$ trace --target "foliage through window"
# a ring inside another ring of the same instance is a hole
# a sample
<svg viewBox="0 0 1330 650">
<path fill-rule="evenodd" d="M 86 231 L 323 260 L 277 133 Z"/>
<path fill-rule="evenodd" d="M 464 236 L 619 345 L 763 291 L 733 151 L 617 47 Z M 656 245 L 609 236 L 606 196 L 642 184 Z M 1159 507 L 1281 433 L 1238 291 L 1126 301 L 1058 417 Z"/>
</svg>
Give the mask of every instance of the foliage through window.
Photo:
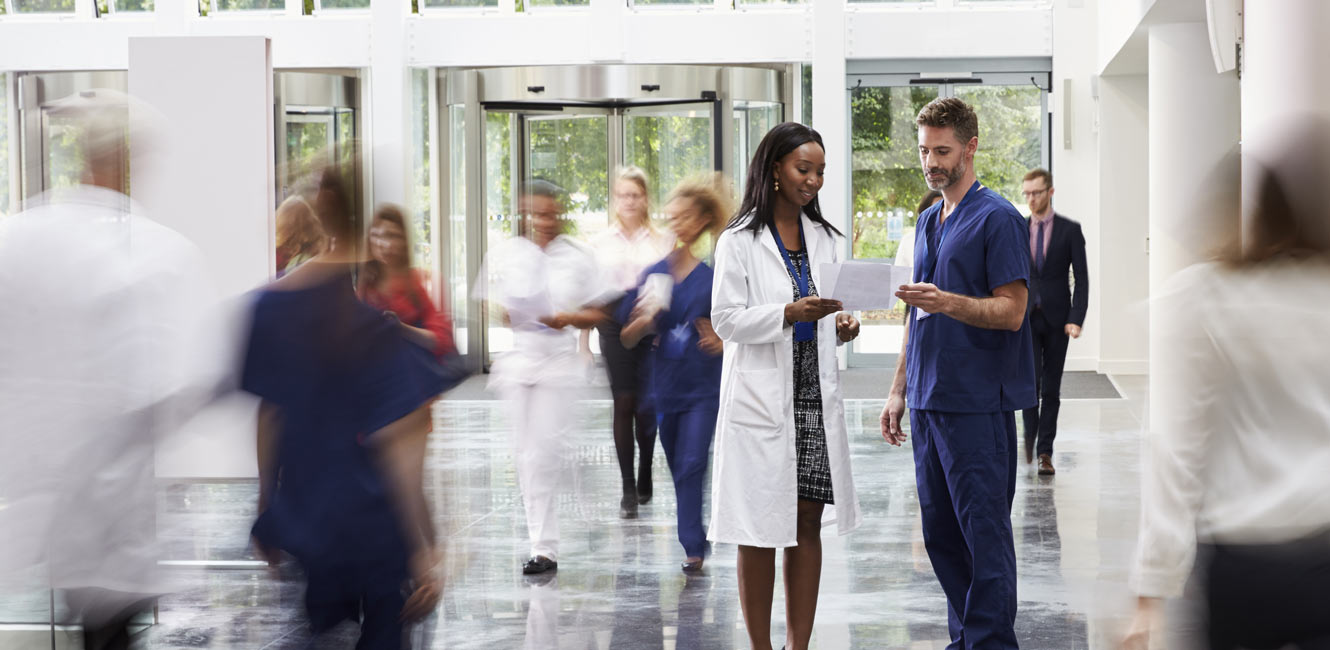
<svg viewBox="0 0 1330 650">
<path fill-rule="evenodd" d="M 72 13 L 75 9 L 75 0 L 13 0 L 13 7 L 16 13 Z"/>
</svg>

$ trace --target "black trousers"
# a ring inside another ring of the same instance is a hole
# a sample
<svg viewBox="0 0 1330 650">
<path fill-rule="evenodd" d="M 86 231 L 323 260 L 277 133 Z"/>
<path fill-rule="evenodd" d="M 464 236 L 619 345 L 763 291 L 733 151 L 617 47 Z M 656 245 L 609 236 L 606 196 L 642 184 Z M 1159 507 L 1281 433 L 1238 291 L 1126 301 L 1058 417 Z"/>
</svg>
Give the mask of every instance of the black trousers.
<svg viewBox="0 0 1330 650">
<path fill-rule="evenodd" d="M 1027 450 L 1034 447 L 1036 454 L 1053 454 L 1053 446 L 1057 431 L 1057 421 L 1060 408 L 1060 390 L 1069 340 L 1064 324 L 1052 325 L 1048 323 L 1042 311 L 1037 307 L 1030 317 L 1033 347 L 1036 387 L 1040 400 L 1036 408 L 1023 409 L 1024 439 Z"/>
<path fill-rule="evenodd" d="M 1281 650 L 1289 646 L 1303 650 L 1330 650 L 1330 533 L 1322 533 L 1300 541 L 1274 545 L 1201 545 L 1198 549 L 1199 579 L 1203 580 L 1208 623 L 1208 647 L 1212 650 Z"/>
</svg>

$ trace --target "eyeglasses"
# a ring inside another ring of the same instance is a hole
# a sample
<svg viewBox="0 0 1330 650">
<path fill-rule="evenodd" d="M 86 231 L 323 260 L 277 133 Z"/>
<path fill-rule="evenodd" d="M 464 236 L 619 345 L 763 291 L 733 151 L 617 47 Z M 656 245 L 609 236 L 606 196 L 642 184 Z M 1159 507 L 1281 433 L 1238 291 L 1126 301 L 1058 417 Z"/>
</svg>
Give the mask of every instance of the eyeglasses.
<svg viewBox="0 0 1330 650">
<path fill-rule="evenodd" d="M 1041 190 L 1029 191 L 1023 191 L 1022 196 L 1027 200 L 1031 198 L 1041 196 L 1049 191 L 1048 189 L 1039 189 Z"/>
</svg>

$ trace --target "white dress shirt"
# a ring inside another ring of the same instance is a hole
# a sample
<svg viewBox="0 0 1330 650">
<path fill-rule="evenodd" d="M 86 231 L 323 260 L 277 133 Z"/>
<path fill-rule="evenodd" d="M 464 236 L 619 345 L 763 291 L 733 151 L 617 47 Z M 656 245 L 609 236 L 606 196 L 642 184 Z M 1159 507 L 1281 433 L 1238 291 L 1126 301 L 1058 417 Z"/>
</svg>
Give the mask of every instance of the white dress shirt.
<svg viewBox="0 0 1330 650">
<path fill-rule="evenodd" d="M 1244 269 L 1215 264 L 1198 265 L 1175 275 L 1164 295 L 1152 301 L 1156 331 L 1151 344 L 1163 346 L 1150 380 L 1162 388 L 1153 407 L 1143 469 L 1141 531 L 1131 587 L 1143 596 L 1168 597 L 1180 594 L 1193 565 L 1196 543 L 1275 544 L 1298 539 L 1330 526 L 1330 344 L 1330 262 L 1285 259 Z"/>
<path fill-rule="evenodd" d="M 625 292 L 637 286 L 640 274 L 648 267 L 665 257 L 675 247 L 675 237 L 670 233 L 657 230 L 649 226 L 641 227 L 631 235 L 625 233 L 621 225 L 617 223 L 593 238 L 590 243 L 595 252 L 597 262 L 606 274 L 607 282 L 611 288 L 620 292 Z"/>
</svg>

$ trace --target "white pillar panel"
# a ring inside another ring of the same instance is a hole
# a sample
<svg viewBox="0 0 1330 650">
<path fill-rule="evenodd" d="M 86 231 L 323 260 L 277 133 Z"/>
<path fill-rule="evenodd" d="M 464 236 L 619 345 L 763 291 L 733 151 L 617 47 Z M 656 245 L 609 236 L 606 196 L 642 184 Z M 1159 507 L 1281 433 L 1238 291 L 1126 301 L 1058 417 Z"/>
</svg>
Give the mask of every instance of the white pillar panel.
<svg viewBox="0 0 1330 650">
<path fill-rule="evenodd" d="M 194 37 L 138 37 L 129 41 L 129 92 L 155 112 L 151 148 L 131 144 L 132 194 L 152 218 L 186 236 L 201 250 L 214 287 L 224 296 L 235 297 L 268 281 L 273 263 L 274 161 L 272 74 L 269 41 L 262 37 Z M 157 449 L 158 476 L 191 477 L 255 477 L 254 408 L 251 402 L 231 402 L 228 406 L 209 410 Z"/>
<path fill-rule="evenodd" d="M 849 135 L 848 93 L 846 89 L 845 28 L 844 0 L 812 0 L 813 12 L 812 31 L 812 47 L 813 127 L 822 135 L 827 155 L 827 170 L 825 183 L 819 194 L 819 202 L 825 218 L 843 233 L 848 233 L 851 225 L 849 211 L 849 190 L 851 182 L 851 157 Z M 791 78 L 789 83 L 799 83 L 798 78 Z"/>
<path fill-rule="evenodd" d="M 1099 178 L 1099 224 L 1096 241 L 1087 241 L 1088 250 L 1097 250 L 1103 272 L 1096 275 L 1091 265 L 1092 305 L 1096 294 L 1102 307 L 1098 321 L 1101 331 L 1099 370 L 1106 373 L 1131 374 L 1147 372 L 1149 271 L 1146 247 L 1149 231 L 1149 102 L 1147 78 L 1144 74 L 1102 77 L 1099 82 L 1099 125 L 1097 174 Z"/>
<path fill-rule="evenodd" d="M 1158 296 L 1174 273 L 1203 259 L 1204 253 L 1196 244 L 1202 234 L 1196 224 L 1208 196 L 1219 190 L 1215 174 L 1219 165 L 1237 146 L 1240 130 L 1239 91 L 1236 73 L 1216 74 L 1210 50 L 1208 30 L 1203 22 L 1156 25 L 1150 28 L 1149 41 L 1149 215 L 1149 295 Z M 1159 365 L 1165 359 L 1159 340 L 1164 316 L 1157 308 L 1150 309 L 1150 365 L 1152 373 L 1168 372 Z M 1160 409 L 1166 407 L 1169 387 L 1153 381 L 1150 388 L 1150 422 L 1160 422 Z M 1235 177 L 1224 183 L 1230 187 L 1240 181 Z"/>
<path fill-rule="evenodd" d="M 369 78 L 368 111 L 369 137 L 362 140 L 361 145 L 370 147 L 371 165 L 366 178 L 372 178 L 372 199 L 374 204 L 385 203 L 405 204 L 411 179 L 406 167 L 407 157 L 406 139 L 410 123 L 407 101 L 412 95 L 405 65 L 404 24 L 409 4 L 400 0 L 372 0 L 371 61 Z"/>
<path fill-rule="evenodd" d="M 1089 306 L 1081 338 L 1071 341 L 1068 349 L 1066 370 L 1097 370 L 1103 331 L 1100 305 L 1101 283 L 1107 279 L 1101 271 L 1099 194 L 1100 190 L 1098 144 L 1095 132 L 1096 108 L 1093 92 L 1097 61 L 1092 45 L 1097 39 L 1097 0 L 1087 0 L 1076 7 L 1060 2 L 1052 9 L 1053 55 L 1053 92 L 1048 97 L 1054 135 L 1058 134 L 1058 142 L 1051 142 L 1054 180 L 1055 184 L 1054 207 L 1057 212 L 1080 222 L 1087 244 L 1087 264 L 1090 281 Z M 1071 139 L 1072 147 L 1064 147 L 1061 141 L 1064 134 Z"/>
<path fill-rule="evenodd" d="M 1287 135 L 1288 125 L 1301 122 L 1311 115 L 1330 119 L 1330 84 L 1323 67 L 1330 58 L 1330 39 L 1325 38 L 1330 25 L 1330 4 L 1320 0 L 1283 0 L 1279 2 L 1246 2 L 1244 17 L 1243 77 L 1241 87 L 1243 156 L 1243 185 L 1245 190 L 1255 190 L 1260 174 L 1261 165 L 1249 163 L 1261 160 L 1277 162 L 1281 151 L 1264 148 L 1272 136 Z M 1245 191 L 1244 202 L 1250 208 L 1255 191 Z"/>
<path fill-rule="evenodd" d="M 1151 26 L 1149 38 L 1149 66 L 1150 274 L 1152 293 L 1176 271 L 1199 260 L 1199 253 L 1187 238 L 1187 221 L 1195 216 L 1200 197 L 1206 194 L 1216 166 L 1238 144 L 1240 129 L 1239 88 L 1235 73 L 1216 74 L 1210 53 L 1208 32 L 1204 23 L 1176 23 Z"/>
</svg>

